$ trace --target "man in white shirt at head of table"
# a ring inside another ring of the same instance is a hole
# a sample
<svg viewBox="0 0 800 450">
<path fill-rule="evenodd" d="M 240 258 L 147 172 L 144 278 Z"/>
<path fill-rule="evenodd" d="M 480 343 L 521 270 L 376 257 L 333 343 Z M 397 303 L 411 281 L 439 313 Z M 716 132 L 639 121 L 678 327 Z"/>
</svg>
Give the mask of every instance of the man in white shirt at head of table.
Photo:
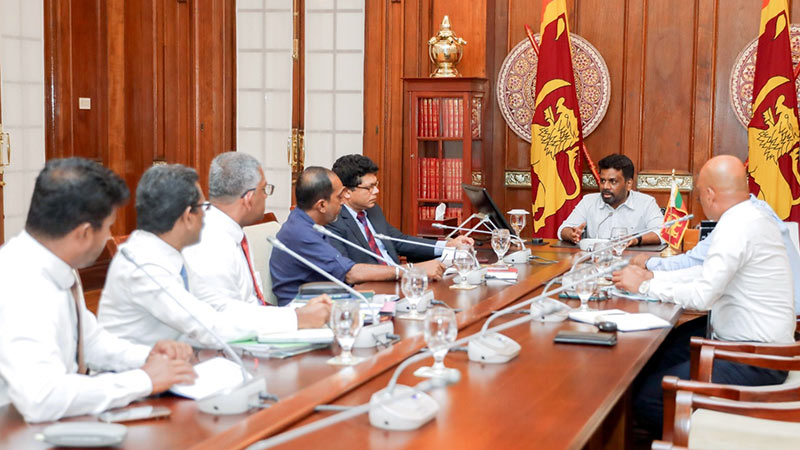
<svg viewBox="0 0 800 450">
<path fill-rule="evenodd" d="M 743 163 L 734 156 L 725 155 L 711 158 L 701 170 L 694 188 L 707 218 L 718 221 L 713 233 L 706 239 L 712 239 L 703 264 L 680 270 L 651 272 L 632 264 L 612 276 L 617 288 L 657 298 L 662 301 L 675 303 L 687 309 L 710 311 L 708 321 L 696 319 L 681 325 L 668 336 L 649 366 L 641 374 L 634 391 L 634 416 L 640 425 L 659 437 L 663 419 L 661 381 L 666 374 L 688 380 L 690 372 L 689 341 L 692 336 L 710 335 L 718 340 L 776 343 L 794 343 L 795 317 L 792 273 L 779 228 L 769 214 L 749 200 L 747 177 Z M 757 386 L 783 383 L 788 372 L 761 368 L 722 360 L 715 360 L 712 378 L 713 383 Z"/>
<path fill-rule="evenodd" d="M 558 238 L 576 244 L 583 238 L 610 239 L 615 228 L 625 228 L 625 234 L 642 231 L 660 225 L 663 221 L 663 214 L 652 196 L 632 190 L 634 183 L 634 164 L 627 156 L 619 154 L 611 154 L 598 161 L 599 173 L 599 193 L 585 195 L 558 229 Z M 628 245 L 652 245 L 662 243 L 658 232 L 652 232 L 632 240 Z"/>
<path fill-rule="evenodd" d="M 208 328 L 223 340 L 228 341 L 251 339 L 262 333 L 290 332 L 302 327 L 322 327 L 328 319 L 326 314 L 303 314 L 303 308 L 292 310 L 279 310 L 239 301 L 229 301 L 224 309 L 218 310 L 208 303 L 200 300 L 189 291 L 189 277 L 181 250 L 199 241 L 205 211 L 211 206 L 205 200 L 200 188 L 196 170 L 177 164 L 150 167 L 143 175 L 137 187 L 136 198 L 137 228 L 112 259 L 100 302 L 98 320 L 102 326 L 115 335 L 143 343 L 165 338 L 186 339 L 199 346 L 219 348 L 220 344 Z M 320 299 L 324 304 L 329 299 Z"/>
<path fill-rule="evenodd" d="M 193 352 L 188 345 L 172 341 L 160 341 L 151 346 L 138 345 L 115 337 L 98 326 L 95 316 L 86 309 L 77 270 L 92 264 L 104 248 L 118 209 L 129 198 L 129 191 L 120 177 L 95 162 L 79 158 L 49 160 L 37 178 L 24 230 L 0 248 L 0 406 L 11 401 L 27 422 L 55 421 L 63 417 L 99 413 L 107 409 L 125 406 L 140 397 L 165 391 L 175 384 L 193 382 L 195 374 L 188 361 Z M 89 377 L 87 368 L 97 373 Z"/>
</svg>

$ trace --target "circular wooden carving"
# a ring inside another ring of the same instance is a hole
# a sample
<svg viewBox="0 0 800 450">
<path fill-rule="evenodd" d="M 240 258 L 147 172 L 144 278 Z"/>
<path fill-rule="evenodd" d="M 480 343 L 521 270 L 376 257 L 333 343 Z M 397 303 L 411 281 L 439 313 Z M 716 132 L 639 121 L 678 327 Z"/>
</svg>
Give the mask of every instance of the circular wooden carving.
<svg viewBox="0 0 800 450">
<path fill-rule="evenodd" d="M 735 114 L 740 123 L 746 128 L 752 117 L 752 106 L 753 90 L 758 38 L 749 42 L 737 57 L 730 76 L 729 89 L 730 101 Z M 793 66 L 800 62 L 800 25 L 792 24 L 790 30 L 790 42 Z M 795 80 L 795 86 L 798 91 L 798 104 L 800 104 L 800 80 Z"/>
<path fill-rule="evenodd" d="M 531 123 L 534 111 L 536 71 L 538 59 L 527 37 L 515 46 L 504 60 L 499 73 L 496 92 L 500 109 L 507 124 L 518 136 L 528 142 L 531 142 Z M 573 58 L 573 65 L 583 133 L 584 138 L 595 130 L 605 115 L 610 101 L 610 75 L 606 64 L 599 52 L 586 40 L 575 34 L 570 34 Z M 538 32 L 533 39 L 540 42 Z"/>
</svg>

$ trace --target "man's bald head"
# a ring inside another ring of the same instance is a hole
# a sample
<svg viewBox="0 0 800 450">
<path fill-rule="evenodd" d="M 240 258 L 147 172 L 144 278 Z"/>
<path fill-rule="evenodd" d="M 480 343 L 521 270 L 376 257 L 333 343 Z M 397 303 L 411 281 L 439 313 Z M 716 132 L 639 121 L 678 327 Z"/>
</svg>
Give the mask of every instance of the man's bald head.
<svg viewBox="0 0 800 450">
<path fill-rule="evenodd" d="M 720 155 L 709 160 L 702 168 L 699 174 L 696 187 L 705 215 L 713 220 L 718 220 L 727 209 L 743 201 L 747 200 L 749 196 L 747 174 L 743 163 L 736 157 L 729 155 Z"/>
</svg>

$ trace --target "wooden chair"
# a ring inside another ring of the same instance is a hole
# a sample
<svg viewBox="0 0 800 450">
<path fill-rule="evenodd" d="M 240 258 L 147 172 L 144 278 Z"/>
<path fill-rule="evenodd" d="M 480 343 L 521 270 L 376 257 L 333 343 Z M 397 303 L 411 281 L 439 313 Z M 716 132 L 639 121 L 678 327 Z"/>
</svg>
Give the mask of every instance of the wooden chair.
<svg viewBox="0 0 800 450">
<path fill-rule="evenodd" d="M 693 448 L 708 448 L 718 444 L 717 448 L 747 448 L 746 443 L 768 438 L 770 448 L 796 448 L 800 440 L 800 349 L 800 344 L 771 344 L 727 342 L 694 337 L 690 342 L 691 360 L 691 380 L 681 380 L 676 377 L 666 376 L 662 383 L 664 394 L 664 417 L 663 440 L 654 442 L 652 449 L 687 448 L 691 443 Z M 715 359 L 720 359 L 762 367 L 790 371 L 790 375 L 784 384 L 772 386 L 752 387 L 714 384 L 710 382 Z M 793 438 L 785 443 L 779 438 L 787 434 Z"/>
</svg>

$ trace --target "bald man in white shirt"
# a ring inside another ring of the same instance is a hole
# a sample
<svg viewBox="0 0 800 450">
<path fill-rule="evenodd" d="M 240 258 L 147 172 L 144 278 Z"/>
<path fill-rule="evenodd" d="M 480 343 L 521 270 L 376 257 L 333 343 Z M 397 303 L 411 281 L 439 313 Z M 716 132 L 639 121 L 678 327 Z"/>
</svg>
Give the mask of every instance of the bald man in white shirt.
<svg viewBox="0 0 800 450">
<path fill-rule="evenodd" d="M 165 391 L 174 384 L 193 382 L 195 374 L 188 360 L 193 353 L 187 344 L 168 341 L 155 342 L 153 347 L 133 344 L 113 336 L 98 326 L 94 315 L 86 309 L 77 269 L 91 265 L 103 249 L 116 215 L 116 211 L 129 197 L 128 189 L 117 175 L 94 162 L 78 158 L 50 160 L 37 178 L 25 229 L 0 249 L 0 406 L 11 400 L 27 422 L 38 422 L 85 414 L 97 414 L 109 408 L 121 407 L 140 397 Z M 99 373 L 89 376 L 87 368 Z"/>
<path fill-rule="evenodd" d="M 641 425 L 658 435 L 663 421 L 661 380 L 667 374 L 685 379 L 689 378 L 689 338 L 693 335 L 705 335 L 710 330 L 714 338 L 722 340 L 779 343 L 794 343 L 795 318 L 792 273 L 779 229 L 771 218 L 749 200 L 747 177 L 742 161 L 727 155 L 710 159 L 700 172 L 695 189 L 706 216 L 718 222 L 712 235 L 707 255 L 702 265 L 676 271 L 650 272 L 638 266 L 630 265 L 613 276 L 615 285 L 619 288 L 648 295 L 692 309 L 710 311 L 709 330 L 692 322 L 676 329 L 663 345 L 651 368 L 641 373 L 641 384 L 634 397 L 635 417 Z M 760 368 L 726 361 L 715 361 L 712 381 L 716 383 L 757 386 L 782 383 L 788 372 Z"/>
</svg>

